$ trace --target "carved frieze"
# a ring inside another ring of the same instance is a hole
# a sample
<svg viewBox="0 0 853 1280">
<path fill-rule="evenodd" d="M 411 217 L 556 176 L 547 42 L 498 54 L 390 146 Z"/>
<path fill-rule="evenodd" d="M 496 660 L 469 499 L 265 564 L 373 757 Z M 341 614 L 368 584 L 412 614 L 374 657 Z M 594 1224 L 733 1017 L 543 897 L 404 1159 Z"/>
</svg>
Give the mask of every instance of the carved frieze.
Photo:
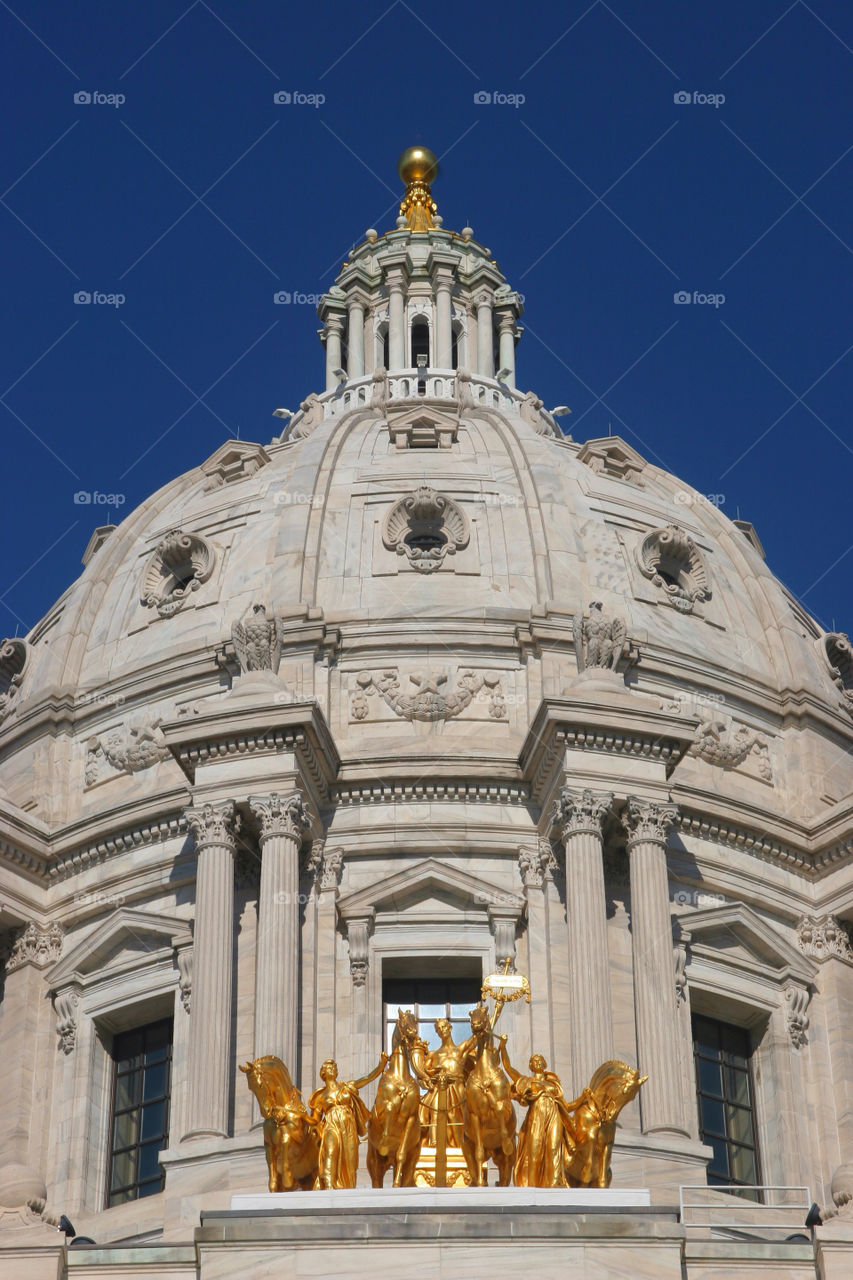
<svg viewBox="0 0 853 1280">
<path fill-rule="evenodd" d="M 507 720 L 507 708 L 499 676 L 492 672 L 479 673 L 468 669 L 460 671 L 454 688 L 448 689 L 448 672 L 439 670 L 429 670 L 409 673 L 408 679 L 413 688 L 411 692 L 405 692 L 397 669 L 388 669 L 379 673 L 363 672 L 356 677 L 357 688 L 351 694 L 351 712 L 354 720 L 366 720 L 370 713 L 370 699 L 378 695 L 397 716 L 410 721 L 431 722 L 450 719 L 460 715 L 481 691 L 485 691 L 489 716 L 494 720 Z"/>
<path fill-rule="evenodd" d="M 441 568 L 447 558 L 467 546 L 470 536 L 468 520 L 462 509 L 454 502 L 427 485 L 423 485 L 393 505 L 383 522 L 382 539 L 386 548 L 407 559 L 411 567 L 422 573 L 431 573 Z"/>
<path fill-rule="evenodd" d="M 32 964 L 37 968 L 42 969 L 58 960 L 62 951 L 63 931 L 60 925 L 55 922 L 43 929 L 32 921 L 15 940 L 6 964 L 6 971 L 10 973 L 28 964 Z"/>
<path fill-rule="evenodd" d="M 687 754 L 700 758 L 713 765 L 729 770 L 737 768 L 752 754 L 756 756 L 759 775 L 767 782 L 772 782 L 773 776 L 768 744 L 763 736 L 742 724 L 735 727 L 731 719 L 725 715 L 713 713 L 702 708 L 703 719 L 697 727 L 694 739 Z"/>
<path fill-rule="evenodd" d="M 94 736 L 88 740 L 85 770 L 85 785 L 91 786 L 111 775 L 130 774 L 147 769 L 169 757 L 169 752 L 162 729 L 160 717 L 117 728 L 101 737 Z"/>
<path fill-rule="evenodd" d="M 691 613 L 697 601 L 702 601 L 710 595 L 704 558 L 693 539 L 679 526 L 670 525 L 657 529 L 646 535 L 636 548 L 636 557 L 640 570 L 660 591 L 663 598 L 681 612 Z"/>
<path fill-rule="evenodd" d="M 853 951 L 848 933 L 844 927 L 833 914 L 804 915 L 797 924 L 797 942 L 804 954 L 821 963 L 833 956 L 853 961 Z"/>
<path fill-rule="evenodd" d="M 7 638 L 0 643 L 0 724 L 14 711 L 18 698 L 28 658 L 28 647 L 25 641 L 15 638 Z"/>
<path fill-rule="evenodd" d="M 199 534 L 173 529 L 160 543 L 150 558 L 143 574 L 142 601 L 145 606 L 156 608 L 161 617 L 169 617 L 179 611 L 195 591 L 211 577 L 215 561 L 215 552 L 210 542 Z"/>
</svg>

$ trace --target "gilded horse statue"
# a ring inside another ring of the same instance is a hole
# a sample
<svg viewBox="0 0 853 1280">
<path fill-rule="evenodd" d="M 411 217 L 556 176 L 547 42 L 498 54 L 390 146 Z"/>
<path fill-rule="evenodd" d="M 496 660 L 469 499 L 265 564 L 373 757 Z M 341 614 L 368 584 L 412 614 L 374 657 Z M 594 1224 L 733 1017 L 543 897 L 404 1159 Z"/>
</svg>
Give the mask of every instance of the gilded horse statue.
<svg viewBox="0 0 853 1280">
<path fill-rule="evenodd" d="M 637 1070 L 618 1060 L 610 1060 L 601 1065 L 594 1073 L 588 1086 L 579 1098 L 566 1104 L 566 1109 L 574 1115 L 571 1130 L 567 1133 L 569 1152 L 566 1164 L 567 1185 L 571 1187 L 587 1186 L 605 1188 L 610 1185 L 612 1173 L 610 1163 L 616 1127 L 616 1118 L 624 1106 L 634 1098 L 648 1077 L 640 1075 Z"/>
<path fill-rule="evenodd" d="M 392 1041 L 392 1053 L 378 1084 L 376 1097 L 367 1125 L 367 1168 L 374 1188 L 382 1187 L 388 1168 L 394 1169 L 393 1187 L 413 1187 L 415 1168 L 421 1153 L 422 1135 L 419 1115 L 420 1089 L 411 1072 L 412 1055 L 422 1056 L 427 1047 L 418 1037 L 418 1021 L 412 1012 L 398 1009 L 398 1018 Z"/>
<path fill-rule="evenodd" d="M 247 1077 L 247 1084 L 257 1100 L 264 1120 L 263 1127 L 270 1193 L 314 1189 L 317 1184 L 320 1141 L 316 1122 L 305 1105 L 299 1090 L 293 1085 L 286 1065 L 275 1055 L 265 1055 L 239 1067 Z"/>
<path fill-rule="evenodd" d="M 510 1081 L 501 1066 L 501 1053 L 494 1034 L 487 1007 L 480 1003 L 469 1013 L 472 1035 L 465 1045 L 470 1045 L 465 1089 L 466 1111 L 463 1148 L 468 1162 L 472 1185 L 481 1186 L 487 1182 L 485 1163 L 491 1157 L 498 1169 L 498 1186 L 510 1186 L 516 1150 L 516 1118 L 511 1097 Z"/>
</svg>

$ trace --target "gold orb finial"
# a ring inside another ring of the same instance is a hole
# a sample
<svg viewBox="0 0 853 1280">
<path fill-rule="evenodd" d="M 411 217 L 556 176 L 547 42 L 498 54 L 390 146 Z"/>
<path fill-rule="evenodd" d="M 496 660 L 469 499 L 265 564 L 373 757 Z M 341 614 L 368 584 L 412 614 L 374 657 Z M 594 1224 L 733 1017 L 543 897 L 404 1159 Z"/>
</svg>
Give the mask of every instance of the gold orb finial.
<svg viewBox="0 0 853 1280">
<path fill-rule="evenodd" d="M 412 146 L 403 151 L 398 161 L 398 172 L 400 177 L 407 185 L 416 182 L 424 182 L 429 185 L 436 179 L 439 169 L 438 159 L 430 149 L 418 146 Z"/>
<path fill-rule="evenodd" d="M 398 173 L 407 186 L 400 208 L 400 218 L 405 219 L 408 230 L 415 232 L 424 232 L 433 228 L 437 207 L 431 196 L 430 185 L 438 175 L 439 163 L 435 154 L 426 147 L 415 146 L 405 149 L 398 161 Z"/>
</svg>

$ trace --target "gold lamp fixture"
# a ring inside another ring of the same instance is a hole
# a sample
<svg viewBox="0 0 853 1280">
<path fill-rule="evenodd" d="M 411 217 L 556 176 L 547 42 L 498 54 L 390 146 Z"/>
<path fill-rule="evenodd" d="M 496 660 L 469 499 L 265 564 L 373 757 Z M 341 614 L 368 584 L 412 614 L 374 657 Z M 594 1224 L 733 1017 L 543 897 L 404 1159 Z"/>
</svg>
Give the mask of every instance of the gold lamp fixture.
<svg viewBox="0 0 853 1280">
<path fill-rule="evenodd" d="M 439 173 L 438 157 L 426 147 L 414 146 L 404 150 L 398 161 L 398 173 L 407 186 L 400 207 L 400 218 L 405 220 L 407 228 L 413 232 L 425 232 L 440 224 L 435 222 L 438 207 L 432 198 L 430 186 Z"/>
</svg>

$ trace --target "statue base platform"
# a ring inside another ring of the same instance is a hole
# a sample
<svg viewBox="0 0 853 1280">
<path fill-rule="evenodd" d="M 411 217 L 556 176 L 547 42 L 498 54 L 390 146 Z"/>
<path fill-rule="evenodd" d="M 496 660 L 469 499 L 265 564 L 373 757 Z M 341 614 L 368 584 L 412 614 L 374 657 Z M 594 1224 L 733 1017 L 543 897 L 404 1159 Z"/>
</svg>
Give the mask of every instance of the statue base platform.
<svg viewBox="0 0 853 1280">
<path fill-rule="evenodd" d="M 463 1212 L 486 1209 L 508 1210 L 516 1208 L 575 1213 L 596 1213 L 649 1208 L 651 1201 L 649 1189 L 538 1188 L 486 1186 L 470 1187 L 357 1188 L 348 1190 L 253 1194 L 234 1194 L 231 1199 L 231 1212 L 288 1214 L 339 1210 L 346 1213 L 357 1211 L 392 1212 L 422 1210 L 445 1212 Z"/>
</svg>

